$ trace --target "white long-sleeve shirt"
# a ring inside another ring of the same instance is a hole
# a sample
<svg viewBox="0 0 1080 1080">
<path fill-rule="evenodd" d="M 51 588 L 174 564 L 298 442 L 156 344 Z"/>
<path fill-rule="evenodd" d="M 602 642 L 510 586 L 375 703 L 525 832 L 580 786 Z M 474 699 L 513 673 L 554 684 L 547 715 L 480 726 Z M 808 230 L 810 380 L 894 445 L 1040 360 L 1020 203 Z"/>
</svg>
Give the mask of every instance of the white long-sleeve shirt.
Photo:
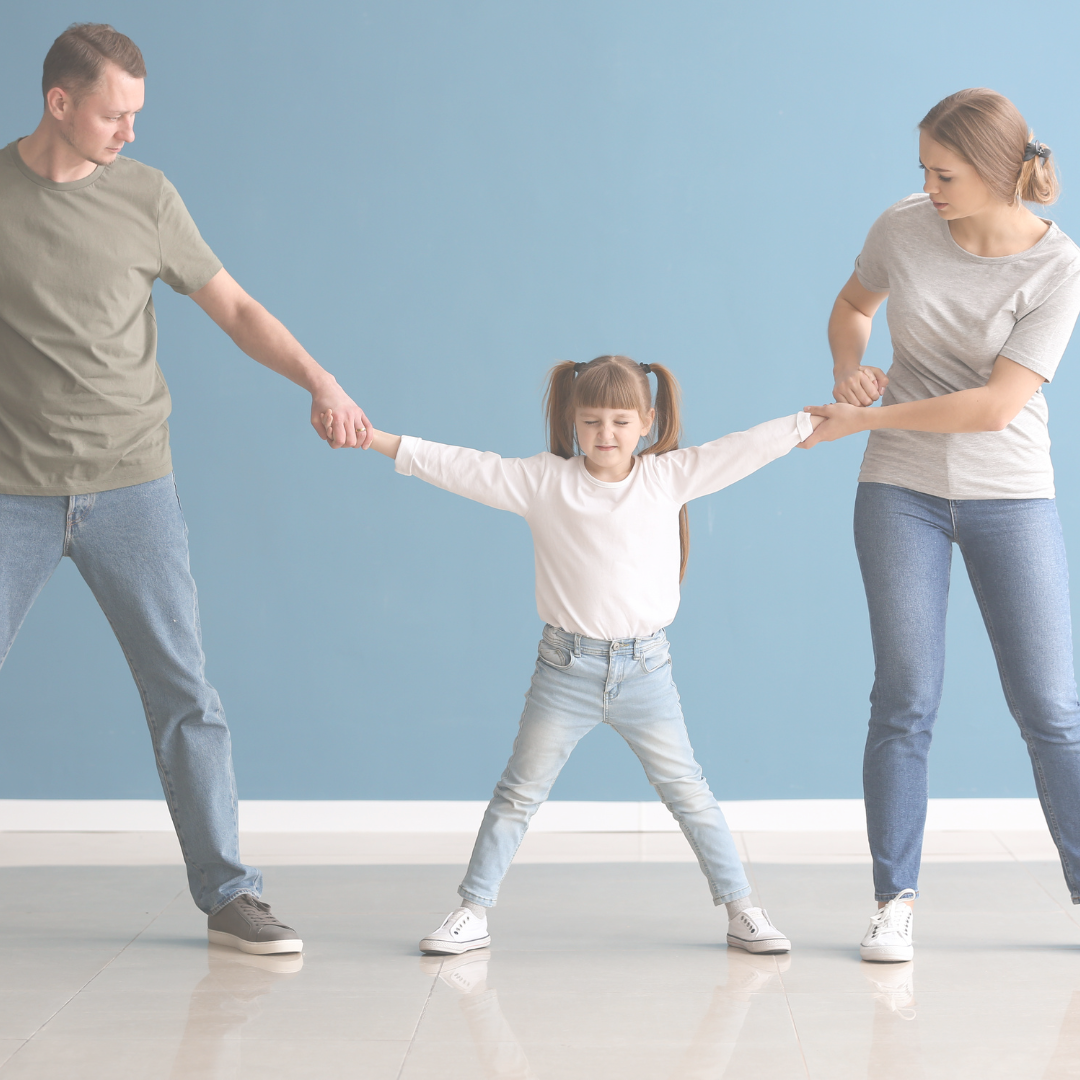
<svg viewBox="0 0 1080 1080">
<path fill-rule="evenodd" d="M 678 517 L 682 504 L 728 486 L 788 452 L 813 432 L 809 414 L 797 413 L 695 447 L 636 457 L 630 475 L 620 482 L 603 482 L 589 474 L 582 456 L 565 459 L 547 452 L 523 459 L 505 459 L 495 454 L 403 436 L 395 463 L 397 473 L 416 476 L 432 484 L 487 505 L 522 515 L 530 526 L 534 540 L 537 608 L 542 620 L 567 631 L 602 640 L 649 637 L 673 621 L 680 603 L 680 547 Z"/>
</svg>

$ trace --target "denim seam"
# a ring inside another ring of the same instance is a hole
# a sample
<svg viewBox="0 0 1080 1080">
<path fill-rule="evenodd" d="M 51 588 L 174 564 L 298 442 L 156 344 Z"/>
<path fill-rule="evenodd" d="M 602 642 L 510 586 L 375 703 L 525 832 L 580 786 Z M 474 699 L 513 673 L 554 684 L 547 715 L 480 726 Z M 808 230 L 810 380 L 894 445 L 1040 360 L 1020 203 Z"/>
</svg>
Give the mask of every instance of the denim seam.
<svg viewBox="0 0 1080 1080">
<path fill-rule="evenodd" d="M 979 575 L 973 562 L 968 561 L 963 545 L 958 541 L 981 612 L 995 658 L 1004 695 L 1008 706 L 1020 730 L 1021 735 L 1028 749 L 1035 771 L 1041 800 L 1051 833 L 1060 857 L 1063 850 L 1063 842 L 1059 824 L 1050 796 L 1040 756 L 1037 749 L 1029 738 L 1024 714 L 1014 696 L 999 645 L 993 622 Z M 1070 869 L 1062 856 L 1062 866 L 1073 902 L 1080 902 L 1080 889 L 1070 873 Z"/>
<path fill-rule="evenodd" d="M 141 698 L 151 738 L 152 748 L 168 805 L 175 832 L 186 866 L 190 868 L 193 864 L 178 820 L 172 809 L 178 802 L 169 771 L 159 751 L 158 742 L 159 729 L 151 707 L 149 696 L 124 643 L 111 617 L 101 608 L 124 655 Z M 204 887 L 209 883 L 202 867 L 198 868 Z"/>
</svg>

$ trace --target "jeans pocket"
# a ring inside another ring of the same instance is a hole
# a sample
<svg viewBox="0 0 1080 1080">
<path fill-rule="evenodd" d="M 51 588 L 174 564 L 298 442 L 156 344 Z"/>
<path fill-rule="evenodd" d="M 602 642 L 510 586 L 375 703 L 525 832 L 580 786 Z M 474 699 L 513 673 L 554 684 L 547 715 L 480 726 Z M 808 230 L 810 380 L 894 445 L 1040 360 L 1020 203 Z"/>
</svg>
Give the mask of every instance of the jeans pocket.
<svg viewBox="0 0 1080 1080">
<path fill-rule="evenodd" d="M 648 651 L 641 656 L 639 662 L 642 669 L 646 674 L 651 674 L 666 664 L 670 664 L 670 650 L 668 641 L 664 641 L 657 647 Z"/>
<path fill-rule="evenodd" d="M 573 665 L 574 657 L 570 649 L 560 644 L 554 644 L 543 638 L 539 643 L 538 652 L 539 659 L 550 666 L 559 669 L 568 669 Z"/>
</svg>

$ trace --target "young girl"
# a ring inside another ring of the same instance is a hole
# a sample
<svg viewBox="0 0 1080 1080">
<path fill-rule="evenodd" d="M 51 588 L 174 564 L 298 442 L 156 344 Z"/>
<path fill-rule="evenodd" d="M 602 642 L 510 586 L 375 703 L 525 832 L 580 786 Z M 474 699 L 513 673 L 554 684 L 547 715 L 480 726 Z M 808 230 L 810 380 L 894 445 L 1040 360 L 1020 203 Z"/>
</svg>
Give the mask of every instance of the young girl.
<svg viewBox="0 0 1080 1080">
<path fill-rule="evenodd" d="M 687 501 L 717 491 L 790 451 L 811 434 L 818 419 L 801 412 L 698 447 L 680 449 L 679 386 L 665 366 L 638 364 L 623 356 L 602 356 L 588 363 L 561 362 L 550 373 L 546 401 L 551 451 L 521 460 L 374 431 L 372 447 L 396 461 L 396 471 L 526 518 L 534 537 L 537 607 L 546 624 L 513 753 L 488 805 L 459 894 L 464 900 L 419 946 L 424 953 L 457 954 L 490 945 L 487 915 L 534 812 L 542 804 L 577 742 L 601 721 L 610 724 L 629 743 L 658 794 L 680 824 L 709 883 L 714 902 L 728 909 L 727 943 L 757 954 L 789 952 L 790 942 L 750 900 L 751 891 L 727 824 L 694 756 L 680 708 L 664 629 L 676 615 L 688 551 Z M 648 378 L 650 372 L 658 382 L 654 408 Z M 655 437 L 635 456 L 641 438 Z"/>
</svg>

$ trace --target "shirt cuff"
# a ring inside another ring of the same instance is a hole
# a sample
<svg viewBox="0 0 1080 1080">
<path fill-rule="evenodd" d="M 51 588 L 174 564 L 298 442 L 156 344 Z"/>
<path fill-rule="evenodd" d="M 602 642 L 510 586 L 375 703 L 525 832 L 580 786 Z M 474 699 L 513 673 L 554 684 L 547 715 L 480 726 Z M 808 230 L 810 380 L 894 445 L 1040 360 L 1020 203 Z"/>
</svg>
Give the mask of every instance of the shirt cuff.
<svg viewBox="0 0 1080 1080">
<path fill-rule="evenodd" d="M 417 437 L 403 435 L 395 459 L 395 472 L 404 475 L 413 475 L 412 467 L 417 447 L 422 440 Z"/>
<path fill-rule="evenodd" d="M 803 441 L 813 433 L 814 429 L 810 413 L 801 411 L 795 415 L 796 419 L 796 425 L 799 436 L 799 442 Z"/>
</svg>

